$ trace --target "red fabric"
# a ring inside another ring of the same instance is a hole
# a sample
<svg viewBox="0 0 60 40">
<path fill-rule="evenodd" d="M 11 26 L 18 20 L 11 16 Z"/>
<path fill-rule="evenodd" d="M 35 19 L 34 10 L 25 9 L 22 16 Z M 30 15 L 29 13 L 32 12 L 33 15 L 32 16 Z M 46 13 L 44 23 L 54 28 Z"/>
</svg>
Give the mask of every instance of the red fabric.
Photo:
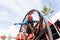
<svg viewBox="0 0 60 40">
<path fill-rule="evenodd" d="M 32 18 L 32 15 L 28 15 L 28 20 L 32 20 L 33 16 Z"/>
<path fill-rule="evenodd" d="M 20 38 L 18 37 L 15 39 L 18 40 Z"/>
<path fill-rule="evenodd" d="M 16 40 L 25 40 L 25 36 L 22 34 L 18 36 L 17 35 Z"/>
<path fill-rule="evenodd" d="M 48 22 L 49 27 L 52 23 L 48 21 Z"/>
</svg>

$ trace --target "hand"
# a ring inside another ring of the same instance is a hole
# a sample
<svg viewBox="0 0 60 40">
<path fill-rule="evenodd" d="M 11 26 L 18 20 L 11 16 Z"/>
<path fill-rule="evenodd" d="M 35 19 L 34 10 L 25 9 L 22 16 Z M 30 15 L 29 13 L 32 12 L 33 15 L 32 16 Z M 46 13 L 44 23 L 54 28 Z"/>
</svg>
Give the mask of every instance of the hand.
<svg viewBox="0 0 60 40">
<path fill-rule="evenodd" d="M 14 23 L 14 25 L 17 25 L 19 23 Z"/>
<path fill-rule="evenodd" d="M 6 39 L 6 36 L 5 35 L 1 35 L 1 39 L 4 40 Z"/>
</svg>

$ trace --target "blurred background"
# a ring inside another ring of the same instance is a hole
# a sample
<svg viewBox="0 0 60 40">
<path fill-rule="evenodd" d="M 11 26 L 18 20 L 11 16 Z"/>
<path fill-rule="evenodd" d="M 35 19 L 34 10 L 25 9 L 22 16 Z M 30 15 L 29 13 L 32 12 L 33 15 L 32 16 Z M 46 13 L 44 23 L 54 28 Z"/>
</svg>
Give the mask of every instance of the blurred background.
<svg viewBox="0 0 60 40">
<path fill-rule="evenodd" d="M 11 35 L 11 36 L 16 36 L 18 33 L 19 32 L 20 25 L 15 26 L 13 25 L 14 23 L 19 23 L 19 22 L 22 22 L 22 21 L 25 15 L 31 10 L 33 9 L 37 9 L 38 10 L 41 11 L 43 7 L 44 6 L 46 5 L 46 6 L 49 6 L 49 4 L 51 4 L 51 8 L 54 9 L 54 13 L 51 14 L 51 13 L 48 14 L 53 23 L 58 19 L 60 18 L 60 0 L 0 0 L 0 35 L 3 35 L 4 34 L 8 36 L 8 35 Z M 49 20 L 46 15 L 46 19 Z M 53 18 L 54 18 L 54 19 Z M 53 19 L 53 20 L 52 19 Z"/>
</svg>

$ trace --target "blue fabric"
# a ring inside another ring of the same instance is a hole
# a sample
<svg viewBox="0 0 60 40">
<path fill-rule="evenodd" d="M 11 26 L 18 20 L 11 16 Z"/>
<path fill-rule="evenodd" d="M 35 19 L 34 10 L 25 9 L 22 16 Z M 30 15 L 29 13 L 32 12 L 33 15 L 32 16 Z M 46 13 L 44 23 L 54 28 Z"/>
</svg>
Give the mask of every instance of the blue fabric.
<svg viewBox="0 0 60 40">
<path fill-rule="evenodd" d="M 27 25 L 32 22 L 32 23 L 36 23 L 37 21 L 36 20 L 32 20 L 31 22 L 27 20 L 27 21 L 20 23 L 17 24 L 22 25 Z"/>
</svg>

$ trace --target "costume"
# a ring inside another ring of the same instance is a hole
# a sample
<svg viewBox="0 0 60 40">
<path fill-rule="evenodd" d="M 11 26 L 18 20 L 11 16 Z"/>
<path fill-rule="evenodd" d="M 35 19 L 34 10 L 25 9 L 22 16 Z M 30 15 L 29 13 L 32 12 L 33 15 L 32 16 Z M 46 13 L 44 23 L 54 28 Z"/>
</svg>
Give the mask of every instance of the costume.
<svg viewBox="0 0 60 40">
<path fill-rule="evenodd" d="M 20 25 L 27 25 L 28 27 L 28 24 L 31 24 L 32 29 L 34 27 L 34 23 L 38 22 L 35 20 L 34 21 L 32 15 L 28 15 L 26 21 L 25 21 L 21 23 L 16 23 Z M 26 32 L 29 33 L 31 32 L 31 28 L 27 27 Z M 22 26 L 22 27 L 23 27 L 24 26 Z"/>
</svg>

